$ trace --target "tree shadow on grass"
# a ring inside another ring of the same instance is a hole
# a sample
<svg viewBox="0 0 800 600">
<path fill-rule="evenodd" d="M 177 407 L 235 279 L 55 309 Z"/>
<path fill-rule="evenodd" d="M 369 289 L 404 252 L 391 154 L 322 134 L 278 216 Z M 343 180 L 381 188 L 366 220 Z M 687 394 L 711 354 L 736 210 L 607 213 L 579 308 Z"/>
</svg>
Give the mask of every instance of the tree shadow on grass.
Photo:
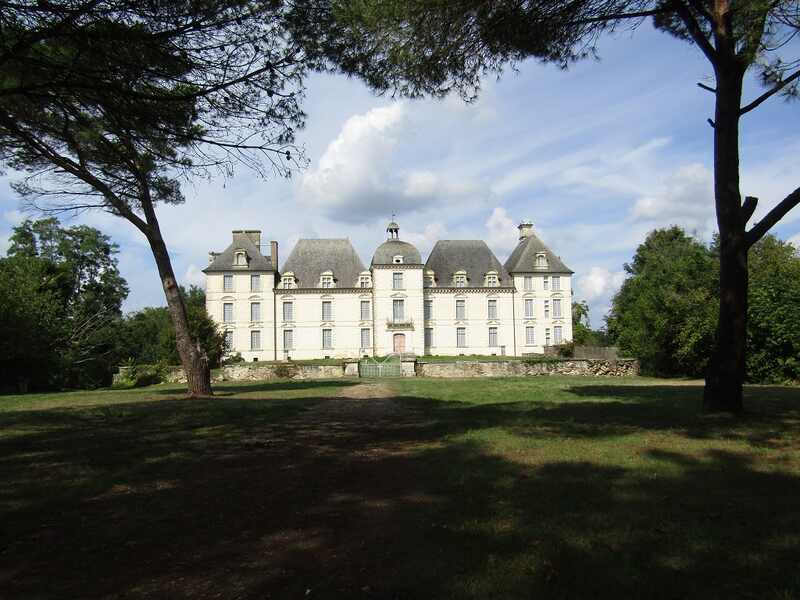
<svg viewBox="0 0 800 600">
<path fill-rule="evenodd" d="M 356 379 L 316 380 L 311 379 L 303 380 L 296 380 L 282 379 L 274 381 L 265 381 L 249 383 L 228 383 L 216 384 L 212 386 L 215 397 L 221 397 L 253 392 L 266 392 L 328 388 L 334 389 L 356 385 L 360 382 Z M 182 390 L 166 389 L 152 390 L 155 394 L 172 396 L 182 393 Z"/>
<path fill-rule="evenodd" d="M 179 401 L 116 405 L 105 416 L 95 408 L 0 414 L 0 425 L 13 433 L 0 439 L 0 528 L 0 597 L 329 598 L 725 598 L 736 597 L 787 598 L 800 592 L 796 561 L 800 547 L 800 479 L 795 473 L 755 463 L 752 455 L 714 449 L 698 454 L 642 448 L 644 465 L 604 464 L 590 460 L 546 460 L 533 455 L 503 454 L 479 442 L 443 436 L 470 432 L 477 423 L 432 400 L 353 400 L 308 398 L 282 401 L 212 399 L 193 404 Z M 587 406 L 570 416 L 549 407 L 551 435 L 574 436 L 574 421 L 590 422 Z M 531 410 L 497 406 L 479 417 L 487 427 L 508 427 Z"/>
</svg>

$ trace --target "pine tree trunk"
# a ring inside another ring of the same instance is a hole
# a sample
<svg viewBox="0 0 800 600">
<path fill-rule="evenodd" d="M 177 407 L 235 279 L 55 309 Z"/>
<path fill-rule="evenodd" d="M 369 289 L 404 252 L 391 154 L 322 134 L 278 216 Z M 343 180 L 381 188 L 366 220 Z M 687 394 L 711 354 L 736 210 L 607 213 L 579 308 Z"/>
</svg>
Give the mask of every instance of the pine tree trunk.
<svg viewBox="0 0 800 600">
<path fill-rule="evenodd" d="M 717 66 L 717 85 L 714 127 L 714 171 L 716 212 L 720 238 L 720 305 L 716 346 L 706 377 L 703 404 L 704 410 L 710 412 L 740 412 L 742 408 L 742 389 L 745 373 L 748 281 L 746 236 L 739 185 L 739 114 L 742 90 L 743 70 L 734 64 Z"/>
<path fill-rule="evenodd" d="M 189 328 L 185 305 L 175 278 L 167 248 L 156 225 L 155 231 L 148 236 L 152 252 L 156 262 L 167 302 L 168 310 L 175 330 L 177 350 L 187 379 L 187 387 L 190 397 L 212 396 L 209 361 L 205 353 L 192 337 Z"/>
</svg>

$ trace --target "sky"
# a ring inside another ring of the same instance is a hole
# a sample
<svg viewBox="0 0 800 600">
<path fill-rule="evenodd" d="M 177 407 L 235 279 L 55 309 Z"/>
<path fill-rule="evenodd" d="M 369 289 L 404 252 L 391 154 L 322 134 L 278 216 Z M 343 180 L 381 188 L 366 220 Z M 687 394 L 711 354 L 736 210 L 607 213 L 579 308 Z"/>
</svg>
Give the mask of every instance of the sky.
<svg viewBox="0 0 800 600">
<path fill-rule="evenodd" d="M 713 96 L 695 83 L 713 83 L 711 68 L 697 49 L 644 25 L 637 30 L 605 37 L 599 45 L 600 59 L 578 63 L 565 71 L 529 60 L 498 78 L 486 78 L 478 101 L 467 104 L 455 96 L 440 100 L 400 100 L 373 95 L 361 81 L 333 75 L 314 75 L 307 80 L 307 125 L 298 138 L 311 164 L 290 179 L 263 178 L 243 168 L 227 179 L 199 179 L 184 185 L 185 205 L 159 207 L 159 218 L 180 283 L 203 285 L 208 251 L 221 251 L 230 244 L 232 229 L 262 229 L 262 242 L 278 240 L 281 265 L 300 237 L 348 237 L 367 266 L 394 212 L 400 227 L 400 237 L 417 245 L 424 258 L 438 239 L 484 239 L 502 262 L 517 243 L 517 223 L 532 220 L 535 231 L 574 272 L 574 299 L 590 303 L 592 326 L 599 327 L 624 276 L 623 267 L 651 229 L 678 224 L 706 243 L 715 231 L 712 188 L 712 130 L 705 120 L 713 114 Z M 741 193 L 760 197 L 756 220 L 800 184 L 800 106 L 774 97 L 743 117 L 741 128 Z M 165 303 L 152 256 L 143 236 L 128 222 L 103 213 L 87 213 L 63 223 L 85 223 L 99 228 L 119 245 L 120 270 L 132 289 L 124 307 L 128 311 Z M 27 216 L 8 183 L 16 178 L 13 171 L 0 180 L 0 254 L 6 251 L 12 228 Z M 800 247 L 800 208 L 793 209 L 772 232 Z M 746 85 L 745 102 L 761 93 L 753 78 Z"/>
</svg>

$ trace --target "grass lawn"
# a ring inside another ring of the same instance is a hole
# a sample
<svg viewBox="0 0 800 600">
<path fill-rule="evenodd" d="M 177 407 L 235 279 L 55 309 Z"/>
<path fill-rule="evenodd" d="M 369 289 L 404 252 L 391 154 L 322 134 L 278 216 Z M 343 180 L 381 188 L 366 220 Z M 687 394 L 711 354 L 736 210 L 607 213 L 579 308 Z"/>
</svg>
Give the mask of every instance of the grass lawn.
<svg viewBox="0 0 800 600">
<path fill-rule="evenodd" d="M 623 379 L 541 377 L 474 380 L 415 379 L 360 383 L 356 380 L 221 384 L 212 400 L 184 401 L 179 385 L 132 390 L 0 397 L 0 598 L 738 598 L 783 599 L 800 597 L 800 388 L 747 387 L 747 416 L 699 416 L 700 384 L 640 378 Z"/>
</svg>

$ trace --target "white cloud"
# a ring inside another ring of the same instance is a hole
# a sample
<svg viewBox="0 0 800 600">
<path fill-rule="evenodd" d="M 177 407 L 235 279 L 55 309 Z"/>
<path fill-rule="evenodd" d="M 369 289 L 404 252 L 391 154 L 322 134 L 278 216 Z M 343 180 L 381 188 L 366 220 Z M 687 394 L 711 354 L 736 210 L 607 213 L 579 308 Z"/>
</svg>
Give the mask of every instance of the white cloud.
<svg viewBox="0 0 800 600">
<path fill-rule="evenodd" d="M 445 225 L 440 222 L 433 222 L 425 225 L 421 232 L 410 231 L 403 233 L 402 238 L 416 246 L 425 261 L 427 256 L 436 242 L 447 237 L 448 231 Z"/>
<path fill-rule="evenodd" d="M 444 169 L 414 168 L 415 156 L 405 156 L 401 149 L 410 145 L 413 132 L 412 114 L 405 103 L 395 103 L 373 109 L 347 119 L 337 137 L 329 144 L 319 160 L 316 167 L 303 175 L 299 189 L 299 201 L 312 209 L 318 210 L 332 220 L 348 223 L 365 223 L 395 213 L 399 214 L 429 210 L 432 206 L 480 200 L 488 196 L 488 191 L 478 183 L 450 174 Z M 424 144 L 426 140 L 414 139 L 414 144 Z"/>
<path fill-rule="evenodd" d="M 590 303 L 600 300 L 607 300 L 616 293 L 621 286 L 625 279 L 625 275 L 624 271 L 611 271 L 602 267 L 591 267 L 587 273 L 578 276 L 576 282 L 577 300 L 585 300 Z"/>
<path fill-rule="evenodd" d="M 676 224 L 707 237 L 714 231 L 713 192 L 713 174 L 702 164 L 690 164 L 680 168 L 665 178 L 660 186 L 656 186 L 652 194 L 639 197 L 635 202 L 631 210 L 632 221 L 649 221 L 659 225 Z"/>
<path fill-rule="evenodd" d="M 487 231 L 485 240 L 488 244 L 501 260 L 511 252 L 515 246 L 518 240 L 516 233 L 516 224 L 509 216 L 505 208 L 499 206 L 494 208 L 491 214 L 485 224 Z"/>
<path fill-rule="evenodd" d="M 206 277 L 199 267 L 194 264 L 190 264 L 186 270 L 183 279 L 183 284 L 187 286 L 192 285 L 205 289 L 206 283 Z"/>
</svg>

